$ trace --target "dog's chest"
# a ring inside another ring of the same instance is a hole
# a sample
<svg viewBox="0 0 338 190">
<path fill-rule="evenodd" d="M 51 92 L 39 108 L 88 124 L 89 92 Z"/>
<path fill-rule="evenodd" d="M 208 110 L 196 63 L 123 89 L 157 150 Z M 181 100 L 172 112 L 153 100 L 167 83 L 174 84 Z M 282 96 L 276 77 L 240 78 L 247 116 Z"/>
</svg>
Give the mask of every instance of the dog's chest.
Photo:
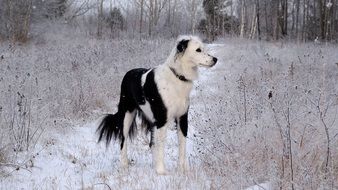
<svg viewBox="0 0 338 190">
<path fill-rule="evenodd" d="M 164 80 L 159 80 L 158 82 L 158 86 L 159 92 L 167 109 L 167 113 L 168 117 L 170 117 L 174 118 L 179 117 L 183 115 L 187 112 L 189 105 L 189 98 L 192 87 L 192 83 L 181 82 L 177 83 L 174 82 L 169 80 L 170 81 Z"/>
</svg>

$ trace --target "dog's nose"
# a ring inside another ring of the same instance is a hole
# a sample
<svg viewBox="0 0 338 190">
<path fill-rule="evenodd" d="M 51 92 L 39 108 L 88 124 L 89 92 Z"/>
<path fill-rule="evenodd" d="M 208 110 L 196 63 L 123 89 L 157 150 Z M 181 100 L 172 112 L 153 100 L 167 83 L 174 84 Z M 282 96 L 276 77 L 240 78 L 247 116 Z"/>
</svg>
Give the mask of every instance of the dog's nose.
<svg viewBox="0 0 338 190">
<path fill-rule="evenodd" d="M 218 59 L 215 57 L 213 57 L 213 61 L 215 65 Z"/>
</svg>

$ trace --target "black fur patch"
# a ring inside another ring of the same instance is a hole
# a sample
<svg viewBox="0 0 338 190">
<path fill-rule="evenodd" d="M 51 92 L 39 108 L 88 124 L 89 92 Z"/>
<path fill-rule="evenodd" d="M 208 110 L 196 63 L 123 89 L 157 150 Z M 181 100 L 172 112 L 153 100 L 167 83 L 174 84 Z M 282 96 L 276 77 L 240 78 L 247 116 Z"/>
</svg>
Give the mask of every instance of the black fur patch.
<svg viewBox="0 0 338 190">
<path fill-rule="evenodd" d="M 121 85 L 121 89 L 120 102 L 118 108 L 120 110 L 126 111 L 127 110 L 131 112 L 132 111 L 140 107 L 138 106 L 141 105 L 145 104 L 145 99 L 143 90 L 141 85 L 141 81 L 142 75 L 146 73 L 149 69 L 139 68 L 138 69 L 134 69 L 127 72 L 123 80 Z"/>
<path fill-rule="evenodd" d="M 167 109 L 164 104 L 162 98 L 159 93 L 158 88 L 155 82 L 154 77 L 154 70 L 153 70 L 148 73 L 144 86 L 143 87 L 143 88 L 146 99 L 149 103 L 155 120 L 155 125 L 159 128 L 163 127 L 164 125 L 167 121 Z"/>
<path fill-rule="evenodd" d="M 186 113 L 182 116 L 180 117 L 179 122 L 179 126 L 185 138 L 186 136 L 187 138 L 188 126 L 188 112 Z"/>
<path fill-rule="evenodd" d="M 186 49 L 188 45 L 189 40 L 182 40 L 178 43 L 177 48 L 177 52 L 180 53 L 184 52 Z"/>
<path fill-rule="evenodd" d="M 126 111 L 131 112 L 139 109 L 139 105 L 145 103 L 145 100 L 143 90 L 141 86 L 141 79 L 142 75 L 150 69 L 144 69 L 134 69 L 126 73 L 122 81 L 121 88 L 120 100 L 118 106 L 118 112 L 114 114 L 109 114 L 105 116 L 98 127 L 97 132 L 99 135 L 99 140 L 97 141 L 105 140 L 107 146 L 108 146 L 112 138 L 120 140 L 121 144 L 121 148 L 122 150 L 125 138 L 123 135 L 123 122 Z M 134 119 L 131 125 L 129 132 L 129 136 L 132 137 L 136 129 L 136 124 Z"/>
<path fill-rule="evenodd" d="M 164 126 L 167 121 L 167 109 L 164 104 L 162 98 L 159 93 L 157 86 L 154 79 L 154 70 L 151 70 L 147 75 L 145 83 L 143 87 L 141 83 L 142 75 L 146 73 L 149 69 L 138 68 L 140 69 L 134 69 L 127 72 L 122 81 L 121 88 L 120 100 L 118 106 L 118 112 L 114 114 L 110 114 L 106 115 L 98 127 L 97 132 L 99 135 L 99 141 L 104 140 L 106 141 L 106 145 L 108 146 L 112 138 L 121 140 L 120 141 L 121 150 L 122 149 L 126 137 L 123 134 L 123 122 L 126 111 L 130 112 L 137 111 L 142 118 L 143 125 L 147 127 L 147 131 L 151 133 L 150 145 L 148 146 L 153 146 L 154 136 L 154 127 L 160 128 Z M 140 108 L 140 105 L 144 105 L 148 101 L 150 105 L 155 121 L 154 123 L 148 120 Z M 137 129 L 135 119 L 134 119 L 130 127 L 129 134 L 132 140 L 134 132 Z"/>
</svg>

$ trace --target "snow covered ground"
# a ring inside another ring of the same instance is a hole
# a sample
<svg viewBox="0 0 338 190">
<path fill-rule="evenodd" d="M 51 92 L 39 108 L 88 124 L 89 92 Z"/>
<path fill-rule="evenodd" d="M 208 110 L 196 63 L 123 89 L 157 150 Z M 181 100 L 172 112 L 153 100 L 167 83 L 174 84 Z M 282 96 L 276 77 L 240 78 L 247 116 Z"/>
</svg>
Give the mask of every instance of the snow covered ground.
<svg viewBox="0 0 338 190">
<path fill-rule="evenodd" d="M 117 144 L 111 144 L 107 150 L 104 144 L 97 144 L 96 125 L 103 113 L 115 111 L 119 93 L 119 87 L 123 74 L 128 70 L 135 67 L 153 67 L 164 61 L 173 44 L 173 40 L 156 39 L 147 41 L 127 40 L 100 40 L 90 39 L 84 40 L 72 39 L 60 41 L 52 38 L 38 40 L 26 46 L 10 47 L 5 44 L 1 45 L 0 76 L 1 97 L 0 106 L 1 139 L 0 143 L 0 189 L 261 189 L 290 188 L 292 183 L 296 188 L 319 189 L 331 187 L 338 188 L 338 162 L 334 158 L 338 156 L 338 126 L 336 119 L 338 104 L 338 58 L 336 46 L 316 46 L 312 44 L 301 45 L 277 43 L 249 42 L 236 39 L 224 39 L 208 46 L 212 54 L 219 58 L 219 62 L 213 69 L 200 69 L 200 79 L 196 82 L 192 97 L 189 117 L 190 125 L 188 138 L 188 158 L 191 170 L 182 175 L 176 171 L 177 153 L 177 136 L 174 128 L 168 131 L 166 150 L 166 164 L 171 174 L 164 176 L 157 176 L 152 168 L 151 152 L 148 146 L 148 137 L 140 132 L 128 150 L 129 159 L 132 163 L 128 170 L 119 169 L 119 149 Z M 331 156 L 328 165 L 329 171 L 325 173 L 326 136 L 321 118 L 316 106 L 316 101 L 326 109 L 323 121 L 327 124 L 330 135 Z M 291 131 L 291 153 L 287 151 L 288 137 Z M 295 173 L 291 179 L 291 169 Z M 289 161 L 292 154 L 294 161 Z"/>
</svg>

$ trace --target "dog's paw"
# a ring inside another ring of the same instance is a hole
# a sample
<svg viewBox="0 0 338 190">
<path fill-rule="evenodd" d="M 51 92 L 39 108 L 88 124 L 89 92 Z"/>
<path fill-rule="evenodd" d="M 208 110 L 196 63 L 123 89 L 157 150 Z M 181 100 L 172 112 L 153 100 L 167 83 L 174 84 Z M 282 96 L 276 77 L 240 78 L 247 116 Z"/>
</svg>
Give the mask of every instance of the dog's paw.
<svg viewBox="0 0 338 190">
<path fill-rule="evenodd" d="M 161 170 L 156 170 L 156 173 L 159 175 L 167 175 L 170 173 L 165 169 Z"/>
<path fill-rule="evenodd" d="M 168 175 L 169 173 L 165 168 L 164 166 L 157 166 L 156 169 L 156 173 L 159 175 Z"/>
<path fill-rule="evenodd" d="M 129 164 L 129 163 L 128 159 L 121 159 L 121 168 L 128 168 Z"/>
</svg>

